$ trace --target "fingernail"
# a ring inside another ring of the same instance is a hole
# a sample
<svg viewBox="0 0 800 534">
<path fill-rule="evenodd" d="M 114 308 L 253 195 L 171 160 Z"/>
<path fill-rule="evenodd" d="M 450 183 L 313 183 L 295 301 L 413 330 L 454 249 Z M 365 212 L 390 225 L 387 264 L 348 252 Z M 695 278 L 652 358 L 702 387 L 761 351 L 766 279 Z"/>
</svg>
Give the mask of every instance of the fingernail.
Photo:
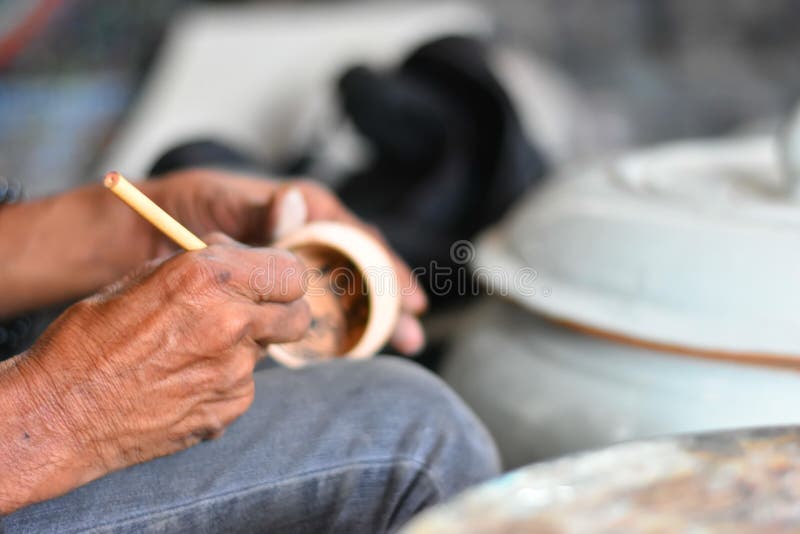
<svg viewBox="0 0 800 534">
<path fill-rule="evenodd" d="M 273 233 L 273 239 L 278 240 L 303 226 L 306 222 L 308 215 L 308 209 L 302 193 L 299 189 L 293 187 L 286 192 L 281 201 L 278 211 L 278 218 Z"/>
</svg>

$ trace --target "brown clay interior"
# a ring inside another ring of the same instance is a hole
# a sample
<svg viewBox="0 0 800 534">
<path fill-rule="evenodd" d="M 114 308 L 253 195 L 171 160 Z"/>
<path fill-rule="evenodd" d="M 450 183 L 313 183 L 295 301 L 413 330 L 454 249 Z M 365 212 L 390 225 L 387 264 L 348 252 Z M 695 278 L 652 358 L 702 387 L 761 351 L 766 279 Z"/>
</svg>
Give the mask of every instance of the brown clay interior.
<svg viewBox="0 0 800 534">
<path fill-rule="evenodd" d="M 291 249 L 304 263 L 307 269 L 305 278 L 307 287 L 305 299 L 311 309 L 312 323 L 307 335 L 300 341 L 281 345 L 282 349 L 295 357 L 309 362 L 332 359 L 347 354 L 356 344 L 365 332 L 370 311 L 369 300 L 362 274 L 343 254 L 331 248 L 320 246 L 304 246 Z"/>
</svg>

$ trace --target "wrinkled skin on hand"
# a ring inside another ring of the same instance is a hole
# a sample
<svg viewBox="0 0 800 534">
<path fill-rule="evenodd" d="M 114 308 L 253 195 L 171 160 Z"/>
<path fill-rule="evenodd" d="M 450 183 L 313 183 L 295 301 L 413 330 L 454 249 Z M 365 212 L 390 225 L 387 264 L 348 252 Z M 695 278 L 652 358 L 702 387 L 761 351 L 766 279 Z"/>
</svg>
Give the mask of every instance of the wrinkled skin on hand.
<svg viewBox="0 0 800 534">
<path fill-rule="evenodd" d="M 84 464 L 80 480 L 64 480 L 65 488 L 49 487 L 46 497 L 57 495 L 109 472 L 181 450 L 204 440 L 221 436 L 228 425 L 246 411 L 254 397 L 253 370 L 267 344 L 299 340 L 309 327 L 310 315 L 303 296 L 302 264 L 290 253 L 271 249 L 250 249 L 232 243 L 172 257 L 74 305 L 51 326 L 32 349 L 20 357 L 17 366 L 37 396 L 35 404 L 51 426 L 60 428 Z M 250 284 L 251 273 L 269 262 L 276 267 L 268 272 L 277 279 L 270 294 L 258 293 Z"/>
<path fill-rule="evenodd" d="M 425 344 L 424 332 L 417 318 L 427 307 L 427 299 L 423 290 L 405 262 L 393 252 L 376 228 L 358 219 L 326 186 L 311 180 L 294 180 L 283 182 L 210 169 L 190 169 L 171 174 L 157 180 L 141 183 L 143 190 L 161 206 L 196 234 L 201 235 L 211 232 L 221 232 L 241 242 L 257 246 L 271 243 L 287 230 L 287 219 L 292 222 L 289 227 L 315 221 L 334 221 L 350 224 L 365 230 L 382 242 L 393 259 L 402 295 L 401 315 L 391 343 L 401 354 L 412 355 L 422 350 Z M 175 245 L 159 234 L 154 233 L 155 255 L 175 249 Z M 302 214 L 295 212 L 299 195 Z"/>
<path fill-rule="evenodd" d="M 0 426 L 4 436 L 0 448 L 0 515 L 32 503 L 53 498 L 115 470 L 172 453 L 222 434 L 229 424 L 247 410 L 253 399 L 253 370 L 266 345 L 300 340 L 309 327 L 310 313 L 303 299 L 303 267 L 291 253 L 265 248 L 247 248 L 221 236 L 205 240 L 213 245 L 202 251 L 179 253 L 171 242 L 98 185 L 0 210 L 0 221 L 5 228 L 26 228 L 17 240 L 7 238 L 0 287 L 7 302 L 0 302 L 0 317 L 89 295 L 150 260 L 135 273 L 70 307 L 27 352 L 0 364 Z M 283 182 L 196 168 L 139 184 L 143 191 L 196 234 L 218 231 L 253 246 L 269 243 L 290 226 L 318 220 L 347 222 L 377 233 L 355 217 L 324 186 L 308 181 Z M 426 299 L 407 266 L 394 256 L 403 295 L 403 312 L 391 343 L 402 353 L 413 354 L 424 346 L 424 334 L 416 316 L 425 310 Z M 264 287 L 264 273 L 275 278 L 267 295 L 254 290 Z M 255 269 L 260 273 L 257 288 L 251 287 L 250 278 Z"/>
</svg>

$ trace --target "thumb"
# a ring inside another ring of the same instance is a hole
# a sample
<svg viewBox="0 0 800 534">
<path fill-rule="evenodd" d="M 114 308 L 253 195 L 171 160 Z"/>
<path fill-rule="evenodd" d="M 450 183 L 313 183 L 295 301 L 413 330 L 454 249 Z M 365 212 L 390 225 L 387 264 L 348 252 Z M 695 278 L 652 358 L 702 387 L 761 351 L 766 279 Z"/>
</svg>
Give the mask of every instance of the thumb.
<svg viewBox="0 0 800 534">
<path fill-rule="evenodd" d="M 270 235 L 273 241 L 278 240 L 302 227 L 308 221 L 308 206 L 301 190 L 294 186 L 288 185 L 281 187 L 276 191 L 272 200 L 267 219 L 268 229 Z"/>
<path fill-rule="evenodd" d="M 243 246 L 243 245 L 231 237 L 221 232 L 212 232 L 212 233 L 204 235 L 202 240 L 208 245 L 236 245 Z"/>
</svg>

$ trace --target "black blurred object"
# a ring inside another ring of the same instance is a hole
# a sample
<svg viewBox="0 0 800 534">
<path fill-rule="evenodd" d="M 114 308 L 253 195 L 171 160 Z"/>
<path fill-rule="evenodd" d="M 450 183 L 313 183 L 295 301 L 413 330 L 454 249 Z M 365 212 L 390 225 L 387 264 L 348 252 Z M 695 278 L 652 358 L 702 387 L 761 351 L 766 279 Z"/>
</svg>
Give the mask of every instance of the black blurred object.
<svg viewBox="0 0 800 534">
<path fill-rule="evenodd" d="M 23 190 L 20 182 L 0 177 L 0 206 L 17 202 L 21 200 L 23 196 Z"/>
<path fill-rule="evenodd" d="M 217 167 L 235 170 L 248 170 L 261 171 L 258 165 L 252 160 L 242 153 L 214 140 L 197 140 L 180 145 L 171 149 L 159 158 L 150 170 L 150 176 L 155 177 L 162 176 L 171 172 L 191 167 Z"/>
<path fill-rule="evenodd" d="M 7 359 L 27 349 L 34 341 L 52 318 L 51 313 L 46 310 L 35 313 L 0 321 L 0 361 Z M 5 205 L 17 202 L 23 199 L 23 190 L 20 182 L 10 180 L 0 177 L 0 210 Z"/>
<path fill-rule="evenodd" d="M 15 318 L 0 322 L 0 361 L 8 358 L 24 350 L 25 342 L 30 336 L 33 322 L 31 317 L 23 317 L 19 318 Z M 21 199 L 22 195 L 22 190 L 19 182 L 10 181 L 0 177 L 0 209 L 3 209 L 3 205 L 14 203 Z"/>
<path fill-rule="evenodd" d="M 543 177 L 547 169 L 542 155 L 527 139 L 509 97 L 489 66 L 486 46 L 476 39 L 455 36 L 438 39 L 417 49 L 396 71 L 380 73 L 363 66 L 352 67 L 340 77 L 338 90 L 344 112 L 375 151 L 375 157 L 367 167 L 349 176 L 340 177 L 339 196 L 355 213 L 379 227 L 391 244 L 412 267 L 416 267 L 435 307 L 458 299 L 472 288 L 464 287 L 463 262 L 453 261 L 450 248 L 460 240 L 468 239 L 500 218 L 517 197 Z M 151 175 L 160 175 L 183 168 L 205 166 L 307 175 L 307 163 L 315 160 L 314 148 L 287 166 L 268 169 L 235 150 L 212 140 L 197 140 L 171 149 L 154 164 Z"/>
<path fill-rule="evenodd" d="M 469 291 L 459 291 L 455 273 L 463 265 L 451 259 L 451 247 L 456 241 L 472 238 L 480 230 L 497 221 L 520 194 L 543 177 L 546 171 L 545 159 L 526 137 L 508 95 L 492 71 L 484 44 L 474 39 L 454 36 L 436 40 L 421 47 L 394 72 L 376 72 L 364 66 L 353 67 L 342 76 L 339 87 L 343 108 L 360 132 L 371 144 L 376 155 L 369 167 L 347 178 L 338 192 L 345 203 L 361 217 L 374 223 L 384 232 L 390 242 L 413 267 L 424 268 L 423 280 L 435 305 L 456 299 Z M 444 269 L 435 281 L 431 274 L 431 262 Z M 440 276 L 448 268 L 452 269 L 453 277 Z"/>
<path fill-rule="evenodd" d="M 34 335 L 34 318 L 30 315 L 0 322 L 0 362 L 24 351 L 32 343 Z"/>
</svg>

